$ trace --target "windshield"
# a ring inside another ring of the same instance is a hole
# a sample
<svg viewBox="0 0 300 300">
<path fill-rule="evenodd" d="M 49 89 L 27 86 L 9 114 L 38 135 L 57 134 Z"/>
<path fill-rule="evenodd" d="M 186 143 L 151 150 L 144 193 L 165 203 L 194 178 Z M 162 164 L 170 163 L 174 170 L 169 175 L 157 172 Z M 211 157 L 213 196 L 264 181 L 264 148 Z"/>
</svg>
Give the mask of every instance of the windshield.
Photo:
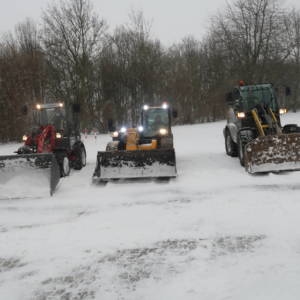
<svg viewBox="0 0 300 300">
<path fill-rule="evenodd" d="M 277 111 L 278 109 L 273 88 L 269 85 L 264 85 L 266 86 L 250 86 L 242 88 L 241 89 L 241 101 L 242 109 L 246 111 L 249 111 L 254 108 L 258 105 L 261 104 L 261 105 L 270 107 L 273 111 Z"/>
<path fill-rule="evenodd" d="M 60 107 L 56 107 L 58 108 L 50 108 L 38 110 L 34 111 L 34 118 L 35 122 L 38 126 L 42 126 L 53 125 L 56 129 L 57 130 L 62 130 L 63 128 L 63 124 L 65 117 L 65 110 Z"/>
<path fill-rule="evenodd" d="M 144 111 L 143 121 L 144 133 L 143 131 L 144 136 L 150 136 L 148 137 L 154 136 L 158 134 L 159 129 L 164 128 L 168 129 L 169 127 L 169 112 L 167 109 L 159 108 L 149 108 L 148 110 Z"/>
</svg>

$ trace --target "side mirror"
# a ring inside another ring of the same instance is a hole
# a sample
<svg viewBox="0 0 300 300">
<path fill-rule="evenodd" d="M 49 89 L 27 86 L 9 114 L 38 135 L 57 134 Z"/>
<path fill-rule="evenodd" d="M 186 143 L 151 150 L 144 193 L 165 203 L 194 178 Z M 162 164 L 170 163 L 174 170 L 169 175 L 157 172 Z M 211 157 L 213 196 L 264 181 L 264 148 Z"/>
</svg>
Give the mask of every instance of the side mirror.
<svg viewBox="0 0 300 300">
<path fill-rule="evenodd" d="M 172 110 L 172 116 L 175 120 L 178 116 L 178 111 L 176 110 Z"/>
<path fill-rule="evenodd" d="M 76 103 L 72 105 L 73 114 L 74 113 L 80 113 L 81 107 L 80 109 L 80 104 Z"/>
<path fill-rule="evenodd" d="M 291 94 L 291 88 L 287 86 L 286 88 L 285 86 L 285 94 L 286 96 L 290 96 Z"/>
<path fill-rule="evenodd" d="M 113 119 L 108 119 L 107 122 L 107 126 L 110 132 L 114 132 L 116 129 L 114 125 L 114 123 Z"/>
<path fill-rule="evenodd" d="M 23 107 L 22 105 L 21 112 L 25 117 L 28 113 L 28 109 L 27 105 L 24 105 Z"/>
<path fill-rule="evenodd" d="M 233 98 L 233 94 L 234 93 L 230 92 L 226 94 L 226 99 L 225 99 L 228 105 L 229 104 L 233 104 L 234 100 Z"/>
<path fill-rule="evenodd" d="M 236 103 L 235 102 L 234 97 L 232 92 L 230 92 L 226 94 L 226 96 L 225 100 L 228 105 L 232 105 Z"/>
</svg>

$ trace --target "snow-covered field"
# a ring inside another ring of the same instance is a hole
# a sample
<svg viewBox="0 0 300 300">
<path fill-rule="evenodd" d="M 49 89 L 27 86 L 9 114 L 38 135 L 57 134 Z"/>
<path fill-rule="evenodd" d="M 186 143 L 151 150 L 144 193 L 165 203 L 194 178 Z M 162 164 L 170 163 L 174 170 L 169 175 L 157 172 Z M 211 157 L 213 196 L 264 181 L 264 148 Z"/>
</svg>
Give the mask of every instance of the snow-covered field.
<svg viewBox="0 0 300 300">
<path fill-rule="evenodd" d="M 51 198 L 47 195 L 47 191 L 33 174 L 16 179 L 14 187 L 8 182 L 0 187 L 0 299 L 119 299 L 163 299 L 225 299 L 248 300 L 269 299 L 300 299 L 300 172 L 283 173 L 260 176 L 250 176 L 240 166 L 238 160 L 225 155 L 222 131 L 225 121 L 200 125 L 174 127 L 177 160 L 178 178 L 168 183 L 142 182 L 110 183 L 105 187 L 91 185 L 91 177 L 96 163 L 96 151 L 103 150 L 110 136 L 99 136 L 96 141 L 92 136 L 85 140 L 88 154 L 88 165 L 81 171 L 72 171 L 71 176 L 60 181 L 56 194 Z M 19 145 L 0 145 L 0 154 L 11 154 Z M 300 123 L 300 114 L 289 114 L 284 119 L 284 123 Z M 27 195 L 17 195 L 25 189 Z"/>
</svg>

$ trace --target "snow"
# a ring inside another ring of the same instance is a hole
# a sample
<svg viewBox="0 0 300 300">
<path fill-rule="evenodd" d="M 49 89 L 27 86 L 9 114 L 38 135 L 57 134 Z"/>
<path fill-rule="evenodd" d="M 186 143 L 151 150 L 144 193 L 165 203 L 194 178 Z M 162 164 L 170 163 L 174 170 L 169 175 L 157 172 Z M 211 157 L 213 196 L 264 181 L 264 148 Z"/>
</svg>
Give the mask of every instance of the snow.
<svg viewBox="0 0 300 300">
<path fill-rule="evenodd" d="M 105 187 L 92 185 L 92 177 L 96 162 L 97 151 L 103 150 L 110 139 L 109 135 L 91 136 L 84 140 L 87 148 L 87 166 L 80 171 L 72 171 L 69 177 L 62 179 L 53 197 L 44 194 L 38 195 L 42 188 L 32 176 L 32 186 L 22 198 L 7 194 L 8 187 L 0 183 L 0 299 L 192 299 L 300 299 L 299 279 L 300 273 L 300 223 L 299 219 L 300 201 L 300 172 L 290 172 L 253 176 L 245 172 L 236 159 L 225 156 L 223 130 L 225 121 L 199 125 L 174 127 L 174 134 L 178 177 L 168 183 L 159 183 L 152 181 L 109 182 Z M 17 144 L 0 145 L 0 155 L 10 154 L 17 148 Z M 284 116 L 284 123 L 297 123 L 300 117 L 300 113 Z M 14 194 L 29 185 L 19 178 L 15 184 Z"/>
</svg>

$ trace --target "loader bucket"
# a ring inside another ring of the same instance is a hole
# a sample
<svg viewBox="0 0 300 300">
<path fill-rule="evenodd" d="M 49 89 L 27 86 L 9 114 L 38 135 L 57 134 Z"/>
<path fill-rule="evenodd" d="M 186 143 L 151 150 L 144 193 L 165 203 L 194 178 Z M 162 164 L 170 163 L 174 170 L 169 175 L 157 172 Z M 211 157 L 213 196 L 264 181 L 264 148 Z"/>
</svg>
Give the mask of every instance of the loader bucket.
<svg viewBox="0 0 300 300">
<path fill-rule="evenodd" d="M 176 168 L 175 153 L 174 149 L 157 149 L 153 150 L 120 151 L 114 151 L 98 152 L 97 159 L 97 163 L 93 177 L 94 179 L 102 181 L 108 181 L 112 179 L 123 179 L 146 178 L 169 178 L 176 177 Z"/>
<path fill-rule="evenodd" d="M 10 185 L 16 190 L 20 189 L 20 185 L 25 185 L 30 178 L 34 186 L 28 188 L 32 190 L 38 189 L 40 184 L 39 181 L 45 180 L 43 181 L 49 185 L 50 195 L 52 196 L 58 183 L 60 179 L 60 170 L 57 161 L 55 157 L 51 152 L 46 154 L 28 154 L 16 155 L 0 156 L 0 189 L 2 183 L 3 187 Z M 19 181 L 15 179 L 20 177 Z"/>
<path fill-rule="evenodd" d="M 300 133 L 294 133 L 292 134 L 271 135 L 269 136 L 259 137 L 248 143 L 245 148 L 245 167 L 248 172 L 251 173 L 270 172 L 275 171 L 283 171 L 300 170 Z"/>
</svg>

